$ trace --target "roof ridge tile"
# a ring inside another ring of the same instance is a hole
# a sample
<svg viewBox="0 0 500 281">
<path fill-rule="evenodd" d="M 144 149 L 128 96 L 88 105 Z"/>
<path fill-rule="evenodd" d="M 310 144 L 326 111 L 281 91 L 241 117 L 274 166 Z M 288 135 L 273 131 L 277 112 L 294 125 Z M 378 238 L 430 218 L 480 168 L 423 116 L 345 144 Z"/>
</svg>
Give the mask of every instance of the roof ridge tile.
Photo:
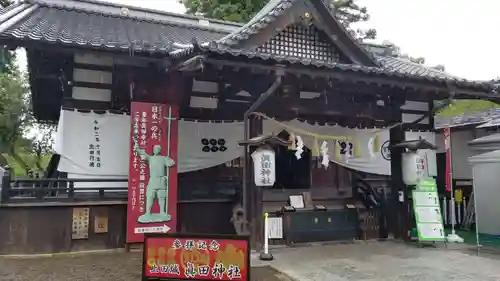
<svg viewBox="0 0 500 281">
<path fill-rule="evenodd" d="M 128 8 L 126 9 L 142 12 L 153 14 L 170 16 L 179 18 L 183 18 L 195 20 L 207 20 L 215 23 L 219 23 L 236 27 L 242 26 L 242 24 L 235 22 L 203 17 L 194 15 L 182 14 L 164 11 L 155 9 L 145 8 L 137 6 L 96 0 L 26 0 L 24 1 L 45 6 L 64 6 L 69 8 L 67 9 L 78 9 L 78 7 L 69 5 L 70 2 L 79 3 L 84 3 L 93 5 L 110 7 L 119 8 Z"/>
</svg>

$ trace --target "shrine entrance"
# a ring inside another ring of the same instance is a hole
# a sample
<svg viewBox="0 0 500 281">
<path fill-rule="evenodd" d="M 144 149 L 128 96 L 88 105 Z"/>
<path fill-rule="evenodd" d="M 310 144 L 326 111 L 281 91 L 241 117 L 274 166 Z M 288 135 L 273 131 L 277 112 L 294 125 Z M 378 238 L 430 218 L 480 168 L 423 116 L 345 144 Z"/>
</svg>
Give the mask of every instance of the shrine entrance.
<svg viewBox="0 0 500 281">
<path fill-rule="evenodd" d="M 310 187 L 311 177 L 311 169 L 310 165 L 311 161 L 311 153 L 310 148 L 304 147 L 304 151 L 301 155 L 301 159 L 297 159 L 296 152 L 292 147 L 278 146 L 274 148 L 276 155 L 276 181 L 272 189 L 301 189 L 305 190 Z M 277 136 L 283 139 L 289 139 L 289 133 L 283 131 Z"/>
<path fill-rule="evenodd" d="M 406 239 L 411 198 L 397 196 L 406 189 L 401 172 L 403 149 L 391 146 L 421 135 L 432 143 L 434 139 L 433 116 L 440 108 L 434 102 L 455 99 L 499 99 L 492 83 L 469 81 L 392 57 L 383 46 L 375 47 L 353 40 L 322 0 L 270 1 L 247 25 L 150 11 L 103 2 L 67 1 L 28 1 L 16 3 L 1 12 L 0 44 L 26 48 L 30 78 L 30 93 L 36 120 L 57 124 L 65 129 L 57 132 L 65 141 L 56 149 L 61 157 L 55 176 L 66 172 L 68 178 L 19 179 L 3 176 L 2 183 L 0 214 L 3 224 L 17 227 L 0 229 L 0 237 L 11 237 L 0 242 L 0 254 L 56 252 L 117 248 L 125 246 L 126 231 L 133 239 L 129 243 L 141 242 L 141 234 L 153 232 L 235 233 L 231 215 L 238 206 L 248 223 L 254 248 L 258 249 L 263 241 L 263 213 L 280 213 L 291 196 L 301 194 L 303 187 L 311 192 L 311 205 L 323 205 L 334 214 L 346 209 L 375 212 L 375 207 L 361 205 L 351 174 L 364 174 L 355 180 L 374 190 L 384 189 L 385 209 L 382 216 L 392 237 Z M 164 145 L 176 163 L 169 175 L 169 204 L 172 221 L 141 224 L 130 216 L 130 208 L 141 216 L 149 177 L 142 173 L 147 167 L 135 171 L 130 142 L 135 118 L 141 116 L 141 132 L 148 149 L 158 126 L 152 116 L 158 106 L 164 108 L 169 121 L 162 127 L 165 139 L 173 146 Z M 249 153 L 244 153 L 237 142 L 290 129 L 291 125 L 311 150 L 302 153 L 300 161 L 286 146 L 278 148 L 277 188 L 260 188 L 255 185 L 251 173 L 244 173 L 244 167 L 250 167 Z M 101 122 L 98 137 L 102 154 L 100 170 L 85 153 L 96 140 L 94 119 L 110 118 L 113 122 Z M 318 165 L 314 143 L 320 144 L 329 141 L 331 159 Z M 322 224 L 307 225 L 300 223 L 299 228 L 288 229 L 288 233 L 309 232 Z M 343 217 L 330 221 L 325 217 L 330 229 L 338 232 Z M 324 237 L 338 239 L 357 239 L 352 232 Z M 354 218 L 350 227 L 365 231 L 363 223 Z M 144 110 L 132 111 L 132 104 L 145 103 Z M 376 224 L 373 239 L 382 236 Z M 106 31 L 115 26 L 120 37 Z M 94 20 L 87 20 L 89 11 Z M 131 25 L 136 32 L 127 32 Z"/>
</svg>

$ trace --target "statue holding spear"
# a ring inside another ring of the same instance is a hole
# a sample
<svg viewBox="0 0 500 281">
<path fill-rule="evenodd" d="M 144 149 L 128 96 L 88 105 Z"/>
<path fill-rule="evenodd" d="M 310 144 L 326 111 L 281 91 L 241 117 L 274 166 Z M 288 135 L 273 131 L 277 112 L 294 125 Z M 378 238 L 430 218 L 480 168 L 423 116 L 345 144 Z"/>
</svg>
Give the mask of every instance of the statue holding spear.
<svg viewBox="0 0 500 281">
<path fill-rule="evenodd" d="M 174 160 L 169 157 L 170 153 L 170 139 L 172 118 L 172 111 L 169 107 L 167 130 L 167 149 L 166 156 L 161 155 L 161 145 L 154 145 L 152 155 L 149 155 L 139 147 L 135 138 L 134 139 L 134 151 L 137 152 L 142 159 L 147 161 L 149 168 L 149 180 L 146 189 L 146 204 L 145 213 L 138 218 L 138 222 L 142 223 L 161 222 L 167 222 L 171 220 L 171 215 L 168 214 L 169 175 L 169 168 L 175 165 Z M 159 213 L 152 213 L 152 208 L 155 201 L 158 201 L 159 209 L 160 209 Z"/>
</svg>

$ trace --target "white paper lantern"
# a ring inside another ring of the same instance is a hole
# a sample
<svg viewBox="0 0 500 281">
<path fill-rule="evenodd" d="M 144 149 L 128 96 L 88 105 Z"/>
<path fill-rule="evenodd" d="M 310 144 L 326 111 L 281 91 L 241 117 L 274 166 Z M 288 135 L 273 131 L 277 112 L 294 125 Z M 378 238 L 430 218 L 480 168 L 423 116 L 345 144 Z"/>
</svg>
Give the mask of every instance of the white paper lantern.
<svg viewBox="0 0 500 281">
<path fill-rule="evenodd" d="M 402 155 L 402 166 L 403 180 L 406 185 L 416 185 L 423 176 L 425 171 L 425 159 L 416 152 L 407 152 Z"/>
<path fill-rule="evenodd" d="M 259 148 L 250 156 L 252 156 L 254 167 L 254 181 L 256 186 L 273 186 L 275 182 L 276 175 L 275 162 L 275 153 L 273 149 L 267 148 Z"/>
</svg>

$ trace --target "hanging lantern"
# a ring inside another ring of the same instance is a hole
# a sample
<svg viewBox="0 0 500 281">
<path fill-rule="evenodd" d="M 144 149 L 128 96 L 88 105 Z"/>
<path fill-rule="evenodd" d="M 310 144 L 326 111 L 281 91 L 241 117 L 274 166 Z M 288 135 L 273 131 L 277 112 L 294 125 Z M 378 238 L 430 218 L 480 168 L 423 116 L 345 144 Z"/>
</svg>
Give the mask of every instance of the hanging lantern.
<svg viewBox="0 0 500 281">
<path fill-rule="evenodd" d="M 273 186 L 275 182 L 276 175 L 275 168 L 275 152 L 272 148 L 261 147 L 251 154 L 253 160 L 254 168 L 254 182 L 256 186 Z"/>
</svg>

